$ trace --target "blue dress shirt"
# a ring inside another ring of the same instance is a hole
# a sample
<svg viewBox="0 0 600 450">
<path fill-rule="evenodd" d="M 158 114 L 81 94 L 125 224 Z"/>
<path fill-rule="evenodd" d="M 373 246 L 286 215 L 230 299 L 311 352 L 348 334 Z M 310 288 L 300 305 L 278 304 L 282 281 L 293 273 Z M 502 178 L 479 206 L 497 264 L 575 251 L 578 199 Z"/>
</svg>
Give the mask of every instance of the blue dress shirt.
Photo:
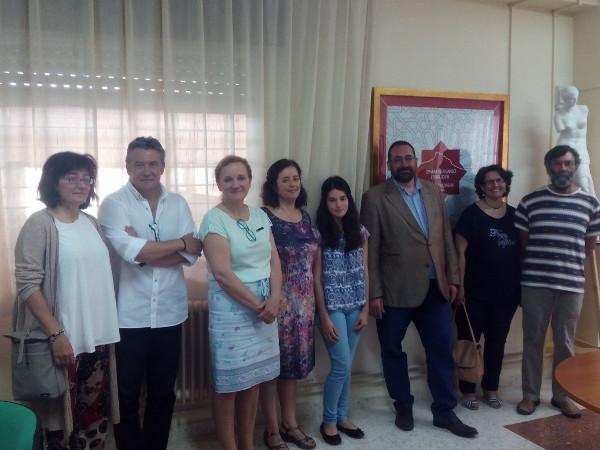
<svg viewBox="0 0 600 450">
<path fill-rule="evenodd" d="M 406 191 L 403 186 L 392 177 L 393 182 L 405 201 L 426 238 L 429 239 L 429 231 L 425 205 L 424 204 L 421 191 L 422 185 L 419 179 L 415 177 L 415 190 L 411 192 Z M 429 279 L 436 279 L 435 268 L 431 256 L 429 256 Z"/>
</svg>

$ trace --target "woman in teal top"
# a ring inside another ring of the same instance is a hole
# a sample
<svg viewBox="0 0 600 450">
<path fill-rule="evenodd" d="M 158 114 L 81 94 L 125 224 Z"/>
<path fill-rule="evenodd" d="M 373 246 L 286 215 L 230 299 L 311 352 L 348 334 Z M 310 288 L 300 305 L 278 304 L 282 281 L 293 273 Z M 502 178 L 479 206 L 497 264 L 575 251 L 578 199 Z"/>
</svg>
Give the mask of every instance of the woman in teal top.
<svg viewBox="0 0 600 450">
<path fill-rule="evenodd" d="M 281 293 L 281 271 L 278 255 L 270 229 L 271 224 L 267 216 L 261 209 L 247 206 L 244 201 L 250 187 L 252 175 L 250 166 L 245 159 L 235 156 L 227 156 L 219 162 L 215 169 L 215 176 L 218 188 L 222 193 L 222 201 L 204 216 L 199 232 L 208 262 L 209 295 L 209 335 L 215 392 L 214 411 L 218 439 L 223 449 L 253 448 L 253 434 L 257 405 L 259 384 L 276 378 L 280 371 L 279 341 L 276 319 Z"/>
</svg>

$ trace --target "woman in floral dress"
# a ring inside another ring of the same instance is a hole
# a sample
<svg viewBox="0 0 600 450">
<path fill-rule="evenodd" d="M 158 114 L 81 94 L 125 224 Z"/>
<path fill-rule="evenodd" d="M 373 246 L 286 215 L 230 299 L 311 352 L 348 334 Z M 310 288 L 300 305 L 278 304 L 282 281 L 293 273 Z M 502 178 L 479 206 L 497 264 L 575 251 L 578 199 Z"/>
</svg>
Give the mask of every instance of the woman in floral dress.
<svg viewBox="0 0 600 450">
<path fill-rule="evenodd" d="M 282 296 L 278 316 L 281 372 L 278 380 L 261 384 L 260 402 L 266 421 L 266 429 L 264 433 L 264 441 L 269 449 L 284 449 L 288 447 L 281 441 L 291 442 L 301 448 L 311 449 L 316 446 L 315 440 L 304 433 L 297 422 L 296 411 L 296 380 L 304 379 L 314 367 L 314 329 L 315 307 L 313 268 L 319 245 L 319 235 L 308 214 L 302 209 L 306 204 L 307 195 L 301 183 L 301 169 L 295 161 L 282 159 L 271 165 L 267 173 L 267 178 L 263 186 L 262 198 L 265 205 L 264 209 L 272 223 L 272 230 L 279 255 L 283 274 Z M 282 420 L 279 427 L 277 416 L 277 401 L 279 397 Z"/>
</svg>

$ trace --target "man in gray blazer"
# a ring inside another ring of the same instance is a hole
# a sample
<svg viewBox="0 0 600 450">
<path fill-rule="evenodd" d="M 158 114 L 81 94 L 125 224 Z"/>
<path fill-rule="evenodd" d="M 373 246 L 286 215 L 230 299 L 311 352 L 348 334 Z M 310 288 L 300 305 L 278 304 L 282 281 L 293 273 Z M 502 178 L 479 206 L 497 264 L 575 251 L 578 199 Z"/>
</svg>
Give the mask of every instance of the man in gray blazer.
<svg viewBox="0 0 600 450">
<path fill-rule="evenodd" d="M 416 178 L 417 160 L 414 147 L 406 141 L 396 141 L 389 147 L 387 165 L 393 177 L 365 192 L 362 200 L 361 221 L 370 232 L 369 247 L 370 312 L 377 320 L 377 329 L 381 347 L 383 371 L 389 395 L 393 398 L 396 411 L 396 426 L 406 432 L 414 427 L 412 408 L 414 399 L 411 394 L 406 355 L 402 348 L 402 340 L 411 321 L 415 324 L 426 352 L 428 383 L 433 399 L 431 407 L 434 426 L 447 429 L 460 437 L 475 437 L 478 430 L 462 423 L 453 411 L 457 403 L 453 390 L 454 369 L 451 329 L 451 303 L 456 297 L 459 281 L 458 269 L 451 230 L 440 189 L 433 184 Z"/>
</svg>

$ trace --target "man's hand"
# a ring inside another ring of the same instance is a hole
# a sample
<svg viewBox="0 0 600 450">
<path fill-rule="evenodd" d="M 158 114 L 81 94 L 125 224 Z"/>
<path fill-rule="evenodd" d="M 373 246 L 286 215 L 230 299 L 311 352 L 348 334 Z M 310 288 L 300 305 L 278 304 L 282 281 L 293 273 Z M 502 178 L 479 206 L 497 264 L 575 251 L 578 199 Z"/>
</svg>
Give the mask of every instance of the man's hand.
<svg viewBox="0 0 600 450">
<path fill-rule="evenodd" d="M 459 286 L 457 285 L 450 284 L 448 288 L 449 296 L 449 302 L 451 303 L 457 300 L 457 295 L 459 291 Z"/>
<path fill-rule="evenodd" d="M 381 297 L 376 297 L 372 299 L 371 298 L 369 305 L 369 311 L 370 315 L 374 317 L 375 319 L 380 320 L 382 319 L 385 312 L 383 304 L 383 298 Z"/>
<path fill-rule="evenodd" d="M 201 240 L 194 237 L 192 232 L 181 237 L 185 243 L 185 252 L 199 257 L 202 253 L 203 247 Z"/>
</svg>

